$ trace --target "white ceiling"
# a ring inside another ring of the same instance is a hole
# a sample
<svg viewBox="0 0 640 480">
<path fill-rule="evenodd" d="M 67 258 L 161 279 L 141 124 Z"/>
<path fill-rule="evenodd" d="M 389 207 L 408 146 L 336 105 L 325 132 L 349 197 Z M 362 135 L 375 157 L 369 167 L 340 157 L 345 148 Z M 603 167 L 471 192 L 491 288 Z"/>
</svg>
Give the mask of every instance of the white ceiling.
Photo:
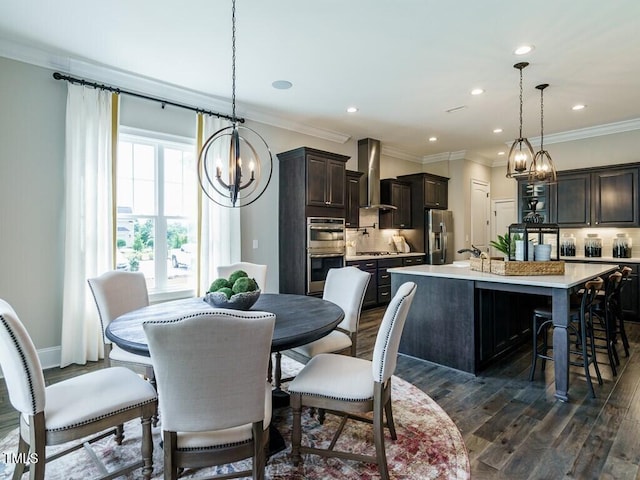
<svg viewBox="0 0 640 480">
<path fill-rule="evenodd" d="M 556 134 L 616 123 L 606 131 L 640 128 L 640 2 L 636 0 L 539 0 L 535 2 L 492 0 L 406 0 L 400 1 L 378 0 L 237 0 L 237 99 L 239 116 L 338 134 L 336 138 L 378 138 L 388 150 L 415 159 L 445 157 L 452 152 L 466 151 L 466 157 L 497 163 L 499 152 L 518 135 L 518 72 L 512 65 L 519 61 L 531 62 L 524 72 L 524 135 L 533 138 L 540 134 L 539 82 L 551 84 L 545 92 L 545 139 L 552 143 Z M 114 0 L 98 2 L 82 0 L 1 0 L 0 13 L 0 54 L 17 45 L 72 61 L 83 60 L 213 96 L 212 105 L 227 107 L 231 89 L 231 0 Z M 534 44 L 534 52 L 519 58 L 511 52 L 520 44 Z M 294 83 L 290 90 L 275 90 L 270 83 L 284 79 Z M 471 96 L 469 91 L 478 86 L 487 91 L 481 96 Z M 570 110 L 575 103 L 585 103 L 587 108 L 578 112 Z M 356 114 L 345 113 L 350 104 L 360 108 Z M 468 108 L 449 114 L 445 110 L 464 105 Z M 500 134 L 491 133 L 497 126 L 505 130 Z M 436 143 L 427 142 L 429 136 L 439 137 Z"/>
</svg>

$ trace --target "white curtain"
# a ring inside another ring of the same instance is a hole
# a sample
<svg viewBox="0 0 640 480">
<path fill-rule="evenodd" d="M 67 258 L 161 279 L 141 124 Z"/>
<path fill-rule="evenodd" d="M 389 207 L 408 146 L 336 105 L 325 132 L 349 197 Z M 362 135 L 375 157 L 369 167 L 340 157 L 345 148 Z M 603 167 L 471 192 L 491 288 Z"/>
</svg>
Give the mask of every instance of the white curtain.
<svg viewBox="0 0 640 480">
<path fill-rule="evenodd" d="M 200 226 L 199 243 L 200 247 L 199 266 L 199 288 L 198 295 L 205 295 L 211 282 L 217 278 L 216 269 L 217 265 L 226 265 L 240 261 L 241 255 L 241 239 L 240 216 L 239 208 L 228 208 L 219 206 L 210 200 L 206 195 L 202 194 L 200 202 Z M 201 136 L 198 142 L 199 147 L 216 131 L 228 125 L 227 121 L 215 117 L 198 114 L 199 131 Z M 223 142 L 219 142 L 219 156 L 223 158 L 228 155 L 228 151 L 224 151 L 222 146 Z"/>
<path fill-rule="evenodd" d="M 66 112 L 65 181 L 65 242 L 62 335 L 61 344 L 61 367 L 74 363 L 80 364 L 97 360 L 103 356 L 103 340 L 96 307 L 87 284 L 87 278 L 93 277 L 113 268 L 113 239 L 112 142 L 113 135 L 112 108 L 112 93 L 69 83 Z"/>
</svg>

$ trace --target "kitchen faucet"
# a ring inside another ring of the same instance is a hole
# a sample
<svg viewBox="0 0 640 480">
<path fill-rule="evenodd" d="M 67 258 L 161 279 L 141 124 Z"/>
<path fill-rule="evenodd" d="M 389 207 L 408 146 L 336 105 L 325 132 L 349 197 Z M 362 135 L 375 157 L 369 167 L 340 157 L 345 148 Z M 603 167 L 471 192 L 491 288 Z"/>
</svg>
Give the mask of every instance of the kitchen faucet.
<svg viewBox="0 0 640 480">
<path fill-rule="evenodd" d="M 473 245 L 470 246 L 473 248 L 469 249 L 467 248 L 458 250 L 457 253 L 460 254 L 468 252 L 474 255 L 472 256 L 477 258 L 481 256 L 482 252 L 481 250 Z"/>
</svg>

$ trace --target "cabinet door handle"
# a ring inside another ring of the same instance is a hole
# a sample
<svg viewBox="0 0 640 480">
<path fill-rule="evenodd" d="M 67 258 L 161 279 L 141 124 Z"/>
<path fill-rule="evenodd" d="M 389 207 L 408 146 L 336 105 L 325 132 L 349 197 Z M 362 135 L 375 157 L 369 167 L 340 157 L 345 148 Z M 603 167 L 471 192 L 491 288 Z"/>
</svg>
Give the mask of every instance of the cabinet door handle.
<svg viewBox="0 0 640 480">
<path fill-rule="evenodd" d="M 375 263 L 368 263 L 364 265 L 367 267 L 374 267 L 375 265 Z"/>
<path fill-rule="evenodd" d="M 383 292 L 382 294 L 381 292 L 381 296 L 389 296 L 389 292 Z"/>
</svg>

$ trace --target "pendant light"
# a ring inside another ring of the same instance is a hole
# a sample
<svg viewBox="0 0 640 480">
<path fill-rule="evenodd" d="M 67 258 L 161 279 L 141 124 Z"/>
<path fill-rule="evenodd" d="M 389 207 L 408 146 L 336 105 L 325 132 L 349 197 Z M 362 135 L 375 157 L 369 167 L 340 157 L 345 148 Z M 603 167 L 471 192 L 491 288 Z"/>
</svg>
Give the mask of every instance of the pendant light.
<svg viewBox="0 0 640 480">
<path fill-rule="evenodd" d="M 522 135 L 523 117 L 523 77 L 522 70 L 530 64 L 527 62 L 515 63 L 514 67 L 520 71 L 520 85 L 519 108 L 519 137 L 513 143 L 510 149 L 507 162 L 507 172 L 506 177 L 511 178 L 517 174 L 521 174 L 527 171 L 527 166 L 534 156 L 534 151 L 528 139 Z"/>
<path fill-rule="evenodd" d="M 556 171 L 552 160 L 549 154 L 544 148 L 544 110 L 543 95 L 544 89 L 548 87 L 548 84 L 541 84 L 534 87 L 540 90 L 540 106 L 541 110 L 540 117 L 541 124 L 540 149 L 534 156 L 529 171 L 529 180 L 533 182 L 556 182 Z"/>
<path fill-rule="evenodd" d="M 232 0 L 232 108 L 231 125 L 219 130 L 206 140 L 199 155 L 198 174 L 201 187 L 206 196 L 216 204 L 226 207 L 246 206 L 256 201 L 266 189 L 271 179 L 273 160 L 271 152 L 265 140 L 254 130 L 238 123 L 243 123 L 236 116 L 236 1 Z M 263 161 L 256 148 L 263 150 Z"/>
</svg>

